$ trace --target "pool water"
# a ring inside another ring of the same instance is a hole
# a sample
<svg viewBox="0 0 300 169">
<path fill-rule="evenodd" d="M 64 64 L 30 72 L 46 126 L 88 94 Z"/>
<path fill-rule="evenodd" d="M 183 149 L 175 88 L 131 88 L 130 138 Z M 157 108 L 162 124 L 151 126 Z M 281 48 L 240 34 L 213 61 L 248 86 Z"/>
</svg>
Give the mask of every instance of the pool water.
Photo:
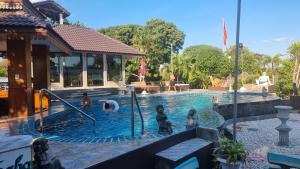
<svg viewBox="0 0 300 169">
<path fill-rule="evenodd" d="M 92 137 L 103 138 L 121 136 L 131 136 L 131 118 L 130 97 L 116 97 L 106 98 L 109 100 L 114 100 L 118 102 L 120 108 L 118 112 L 113 112 L 107 113 L 102 110 L 103 105 L 98 102 L 99 98 L 92 98 L 92 103 L 91 107 L 84 111 L 96 119 L 96 125 L 94 128 L 92 121 L 81 116 L 73 110 L 64 107 L 64 111 L 49 116 L 44 119 L 44 123 L 47 127 L 44 132 L 45 135 L 59 137 L 82 138 Z M 144 136 L 151 135 L 158 135 L 158 126 L 156 120 L 156 114 L 155 107 L 161 103 L 164 107 L 168 120 L 172 123 L 172 127 L 175 133 L 185 130 L 186 122 L 186 117 L 189 110 L 193 108 L 197 110 L 200 120 L 200 126 L 214 128 L 219 127 L 224 121 L 223 117 L 216 113 L 209 113 L 209 111 L 212 107 L 212 95 L 208 94 L 183 93 L 183 94 L 162 95 L 146 96 L 138 96 L 138 100 L 144 120 L 145 132 Z M 141 122 L 136 105 L 134 106 L 135 118 L 135 135 L 141 135 Z M 80 108 L 81 106 L 80 100 L 71 103 Z"/>
</svg>

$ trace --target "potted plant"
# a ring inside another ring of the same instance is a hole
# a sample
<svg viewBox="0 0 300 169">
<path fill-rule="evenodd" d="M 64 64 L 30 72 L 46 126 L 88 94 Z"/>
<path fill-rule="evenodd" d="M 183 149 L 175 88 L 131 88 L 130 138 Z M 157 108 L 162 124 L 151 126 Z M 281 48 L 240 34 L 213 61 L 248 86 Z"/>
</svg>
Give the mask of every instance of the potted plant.
<svg viewBox="0 0 300 169">
<path fill-rule="evenodd" d="M 231 141 L 226 138 L 221 138 L 218 143 L 218 147 L 214 149 L 213 155 L 215 156 L 216 160 L 220 165 L 221 168 L 224 169 L 239 169 L 241 166 L 241 164 L 246 162 L 247 153 L 242 143 L 240 142 L 235 142 Z"/>
</svg>

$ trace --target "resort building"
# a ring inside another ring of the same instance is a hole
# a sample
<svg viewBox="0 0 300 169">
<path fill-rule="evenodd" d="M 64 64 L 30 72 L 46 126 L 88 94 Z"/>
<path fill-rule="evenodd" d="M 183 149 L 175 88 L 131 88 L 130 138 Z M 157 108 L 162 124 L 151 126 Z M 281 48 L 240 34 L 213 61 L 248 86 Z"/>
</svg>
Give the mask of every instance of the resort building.
<svg viewBox="0 0 300 169">
<path fill-rule="evenodd" d="M 45 88 L 53 90 L 72 89 L 84 89 L 100 87 L 116 87 L 125 84 L 125 61 L 130 58 L 143 55 L 143 53 L 114 39 L 108 37 L 92 29 L 69 25 L 63 25 L 63 20 L 71 14 L 68 11 L 54 1 L 50 0 L 40 2 L 32 4 L 29 0 L 0 0 L 0 50 L 1 56 L 8 60 L 8 82 L 9 90 L 8 94 L 9 112 L 8 114 L 14 116 L 24 116 L 32 114 L 33 102 L 34 104 L 33 95 L 40 89 Z"/>
</svg>

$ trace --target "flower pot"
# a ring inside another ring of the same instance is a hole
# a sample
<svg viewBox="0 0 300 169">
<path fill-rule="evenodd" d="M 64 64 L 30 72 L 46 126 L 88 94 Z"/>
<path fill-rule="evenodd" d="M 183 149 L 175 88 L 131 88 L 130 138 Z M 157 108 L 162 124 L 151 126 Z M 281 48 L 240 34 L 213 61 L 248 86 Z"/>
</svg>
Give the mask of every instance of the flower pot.
<svg viewBox="0 0 300 169">
<path fill-rule="evenodd" d="M 217 158 L 217 159 L 220 163 L 221 168 L 224 169 L 240 169 L 241 165 L 241 163 L 240 162 L 232 163 L 227 163 L 227 161 L 226 160 L 221 158 Z"/>
</svg>

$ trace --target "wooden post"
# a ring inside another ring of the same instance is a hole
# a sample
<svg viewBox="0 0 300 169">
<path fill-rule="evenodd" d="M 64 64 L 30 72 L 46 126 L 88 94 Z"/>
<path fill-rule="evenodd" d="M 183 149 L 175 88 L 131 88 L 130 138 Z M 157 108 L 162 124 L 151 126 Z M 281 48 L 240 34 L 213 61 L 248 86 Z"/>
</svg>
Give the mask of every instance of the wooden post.
<svg viewBox="0 0 300 169">
<path fill-rule="evenodd" d="M 39 90 L 43 88 L 48 89 L 50 85 L 50 68 L 49 47 L 45 45 L 32 45 L 33 74 L 33 80 L 34 98 L 33 96 L 34 104 L 34 112 L 39 112 L 40 107 L 40 103 Z M 48 98 L 45 94 L 42 98 L 43 106 L 43 108 L 47 109 L 48 107 Z"/>
<path fill-rule="evenodd" d="M 31 75 L 31 59 L 32 61 L 31 52 L 31 40 L 30 36 L 26 36 L 22 37 L 16 37 L 8 38 L 7 43 L 7 56 L 9 61 L 8 68 L 8 72 L 9 94 L 9 115 L 15 117 L 25 117 L 32 114 L 33 101 Z"/>
</svg>

